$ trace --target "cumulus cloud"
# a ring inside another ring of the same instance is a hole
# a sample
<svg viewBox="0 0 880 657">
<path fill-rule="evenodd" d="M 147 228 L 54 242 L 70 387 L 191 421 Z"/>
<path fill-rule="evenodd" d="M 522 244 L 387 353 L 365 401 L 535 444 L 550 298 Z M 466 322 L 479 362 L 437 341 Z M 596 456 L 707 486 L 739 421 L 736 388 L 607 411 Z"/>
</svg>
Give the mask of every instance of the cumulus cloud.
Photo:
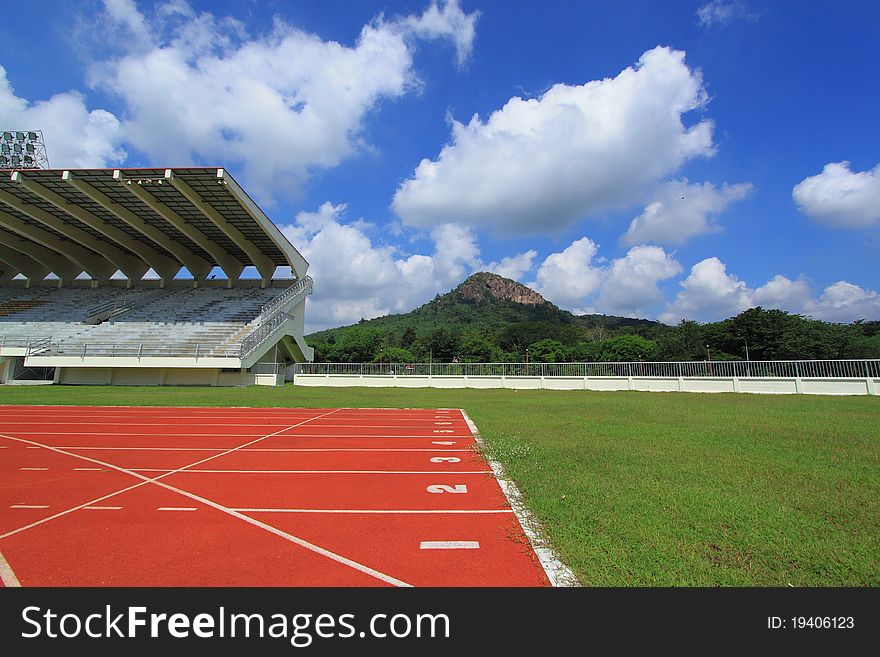
<svg viewBox="0 0 880 657">
<path fill-rule="evenodd" d="M 640 246 L 632 248 L 622 257 L 609 261 L 597 256 L 599 248 L 591 239 L 585 237 L 575 241 L 562 251 L 548 255 L 538 268 L 535 281 L 529 285 L 553 303 L 576 313 L 599 312 L 629 316 L 645 316 L 651 306 L 663 301 L 663 295 L 657 285 L 661 281 L 674 277 L 682 271 L 681 265 L 659 246 Z"/>
<path fill-rule="evenodd" d="M 599 288 L 601 281 L 601 263 L 593 260 L 598 251 L 598 246 L 586 236 L 575 241 L 562 251 L 547 256 L 538 269 L 535 282 L 529 285 L 549 300 L 563 307 L 571 308 L 583 303 L 584 299 Z"/>
<path fill-rule="evenodd" d="M 53 167 L 87 168 L 92 167 L 102 167 L 122 162 L 127 155 L 121 146 L 122 132 L 119 120 L 110 112 L 100 109 L 88 109 L 84 98 L 79 92 L 71 91 L 56 94 L 48 99 L 31 102 L 16 95 L 4 68 L 0 65 L 0 122 L 6 129 L 25 130 L 42 130 L 50 162 Z"/>
<path fill-rule="evenodd" d="M 452 139 L 435 160 L 423 159 L 412 176 L 397 189 L 391 206 L 409 226 L 430 226 L 454 220 L 473 226 L 490 226 L 511 232 L 532 232 L 559 229 L 576 220 L 608 209 L 628 206 L 640 198 L 646 187 L 677 170 L 689 158 L 713 155 L 712 122 L 706 119 L 689 126 L 682 120 L 686 113 L 703 108 L 708 100 L 700 74 L 684 64 L 685 53 L 660 46 L 643 54 L 635 66 L 627 68 L 615 77 L 575 86 L 558 83 L 538 99 L 512 98 L 484 122 L 477 114 L 466 124 L 452 120 Z"/>
<path fill-rule="evenodd" d="M 700 6 L 696 13 L 698 24 L 704 27 L 724 26 L 736 20 L 741 19 L 755 21 L 758 17 L 749 10 L 745 3 L 740 0 L 712 0 L 712 1 Z"/>
<path fill-rule="evenodd" d="M 685 179 L 666 183 L 657 190 L 642 214 L 635 218 L 622 238 L 624 244 L 654 243 L 680 245 L 696 235 L 720 231 L 715 219 L 730 203 L 746 198 L 753 187 L 749 184 L 722 185 L 719 190 L 711 182 L 691 184 Z"/>
<path fill-rule="evenodd" d="M 503 258 L 498 262 L 492 262 L 484 266 L 483 269 L 501 276 L 512 279 L 517 280 L 533 269 L 534 265 L 534 259 L 538 256 L 537 251 L 531 249 L 525 252 Z"/>
<path fill-rule="evenodd" d="M 755 290 L 752 296 L 752 305 L 798 313 L 803 312 L 810 300 L 812 292 L 808 283 L 802 279 L 793 280 L 778 274 L 769 281 Z"/>
<path fill-rule="evenodd" d="M 687 278 L 680 283 L 682 289 L 674 300 L 660 316 L 660 320 L 673 325 L 682 319 L 689 319 L 706 321 L 710 319 L 715 320 L 732 316 L 752 306 L 752 294 L 745 283 L 734 276 L 727 273 L 726 266 L 716 257 L 710 257 L 695 264 Z"/>
<path fill-rule="evenodd" d="M 466 227 L 450 225 L 437 226 L 430 234 L 435 248 L 428 254 L 402 255 L 395 246 L 376 244 L 368 234 L 370 225 L 360 221 L 345 222 L 346 205 L 334 205 L 328 202 L 313 212 L 299 212 L 294 223 L 280 229 L 310 262 L 310 274 L 316 279 L 316 291 L 308 300 L 306 332 L 352 323 L 391 313 L 405 312 L 427 301 L 436 294 L 448 291 L 469 274 L 483 268 L 476 236 Z"/>
<path fill-rule="evenodd" d="M 89 78 L 92 85 L 120 97 L 126 111 L 122 126 L 127 140 L 154 162 L 186 164 L 241 163 L 248 187 L 263 196 L 282 188 L 288 192 L 300 188 L 312 170 L 335 166 L 362 148 L 364 118 L 384 99 L 398 98 L 418 85 L 413 65 L 414 43 L 419 39 L 445 39 L 454 43 L 460 62 L 469 55 L 475 32 L 476 14 L 464 14 L 455 0 L 431 5 L 421 16 L 406 16 L 387 21 L 380 16 L 364 26 L 353 46 L 327 41 L 276 18 L 270 33 L 252 36 L 239 21 L 196 12 L 182 0 L 162 4 L 149 22 L 129 0 L 105 0 L 106 20 L 102 25 L 111 36 L 131 36 L 122 55 L 92 65 Z"/>
<path fill-rule="evenodd" d="M 842 162 L 826 164 L 821 173 L 804 179 L 793 188 L 792 196 L 800 211 L 815 221 L 832 227 L 853 228 L 866 228 L 880 223 L 880 163 L 869 171 L 851 172 L 849 161 Z"/>
<path fill-rule="evenodd" d="M 462 11 L 457 0 L 449 0 L 441 6 L 434 2 L 430 6 L 421 16 L 410 16 L 401 21 L 414 34 L 425 39 L 450 38 L 455 45 L 458 65 L 462 66 L 470 57 L 476 35 L 476 22 L 479 16 L 478 10 L 468 15 Z"/>
<path fill-rule="evenodd" d="M 815 299 L 808 282 L 802 279 L 793 280 L 778 274 L 757 289 L 750 289 L 745 282 L 728 273 L 725 264 L 714 256 L 695 264 L 687 278 L 680 283 L 682 289 L 658 319 L 673 325 L 683 319 L 692 319 L 700 321 L 715 321 L 732 316 L 750 307 L 761 306 L 811 316 L 817 319 L 836 322 L 851 322 L 859 319 L 880 320 L 880 294 L 845 281 L 840 281 L 829 286 Z"/>
<path fill-rule="evenodd" d="M 612 261 L 604 277 L 601 294 L 597 301 L 597 306 L 607 313 L 629 316 L 642 315 L 647 308 L 663 301 L 663 294 L 658 287 L 658 282 L 672 278 L 682 272 L 682 267 L 673 256 L 656 246 L 640 246 L 630 249 L 624 257 Z"/>
<path fill-rule="evenodd" d="M 805 304 L 804 313 L 823 320 L 838 322 L 849 322 L 859 319 L 875 320 L 880 319 L 880 295 L 877 291 L 864 289 L 857 285 L 842 280 L 825 288 L 819 299 L 811 300 Z"/>
</svg>

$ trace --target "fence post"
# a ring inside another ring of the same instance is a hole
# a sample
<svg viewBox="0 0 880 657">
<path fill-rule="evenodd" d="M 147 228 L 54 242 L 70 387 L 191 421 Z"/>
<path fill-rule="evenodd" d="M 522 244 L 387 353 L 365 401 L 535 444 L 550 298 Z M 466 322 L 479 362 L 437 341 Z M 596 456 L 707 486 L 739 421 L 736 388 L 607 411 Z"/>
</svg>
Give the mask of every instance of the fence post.
<svg viewBox="0 0 880 657">
<path fill-rule="evenodd" d="M 794 361 L 795 369 L 795 389 L 797 394 L 802 393 L 802 387 L 799 370 L 798 361 Z"/>
<path fill-rule="evenodd" d="M 864 361 L 866 380 L 866 386 L 868 395 L 875 396 L 878 394 L 873 378 L 870 371 L 868 359 Z"/>
<path fill-rule="evenodd" d="M 631 392 L 634 389 L 632 369 L 632 362 L 628 363 L 628 388 Z"/>
</svg>

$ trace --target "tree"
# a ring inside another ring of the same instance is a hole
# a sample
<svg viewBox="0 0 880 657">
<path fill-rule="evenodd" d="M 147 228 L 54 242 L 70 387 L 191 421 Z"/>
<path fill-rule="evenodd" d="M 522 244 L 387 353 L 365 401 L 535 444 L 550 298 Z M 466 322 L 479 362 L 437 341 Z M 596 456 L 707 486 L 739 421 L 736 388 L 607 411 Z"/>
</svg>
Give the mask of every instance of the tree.
<svg viewBox="0 0 880 657">
<path fill-rule="evenodd" d="M 392 347 L 383 347 L 377 355 L 373 358 L 373 362 L 396 363 L 411 363 L 416 361 L 415 356 L 408 350 L 403 348 L 391 346 Z"/>
<path fill-rule="evenodd" d="M 462 360 L 466 362 L 493 362 L 500 358 L 500 349 L 491 343 L 486 337 L 472 334 L 467 336 L 460 344 L 459 349 Z"/>
<path fill-rule="evenodd" d="M 556 340 L 549 339 L 545 339 L 533 343 L 528 347 L 529 353 L 529 360 L 532 362 L 542 362 L 546 363 L 561 362 L 565 361 L 567 349 L 564 344 Z"/>
<path fill-rule="evenodd" d="M 451 330 L 445 327 L 440 327 L 435 329 L 429 334 L 426 345 L 429 350 L 433 352 L 433 359 L 437 361 L 450 361 L 457 356 L 458 346 L 458 338 Z"/>
<path fill-rule="evenodd" d="M 706 359 L 706 352 L 703 331 L 702 327 L 696 322 L 683 319 L 679 325 L 659 338 L 655 345 L 655 358 L 667 361 L 697 361 Z"/>
<path fill-rule="evenodd" d="M 383 338 L 383 333 L 375 329 L 357 326 L 351 328 L 342 334 L 335 347 L 332 354 L 335 362 L 370 362 L 379 352 Z"/>
<path fill-rule="evenodd" d="M 402 333 L 400 341 L 400 345 L 405 348 L 410 348 L 416 340 L 416 334 L 415 329 L 411 326 L 407 326 Z"/>
<path fill-rule="evenodd" d="M 572 362 L 595 362 L 601 360 L 601 343 L 597 342 L 588 342 L 580 341 L 566 353 L 566 360 Z"/>
<path fill-rule="evenodd" d="M 623 335 L 601 342 L 601 360 L 606 361 L 618 362 L 641 361 L 652 360 L 654 353 L 654 343 L 637 335 Z"/>
</svg>

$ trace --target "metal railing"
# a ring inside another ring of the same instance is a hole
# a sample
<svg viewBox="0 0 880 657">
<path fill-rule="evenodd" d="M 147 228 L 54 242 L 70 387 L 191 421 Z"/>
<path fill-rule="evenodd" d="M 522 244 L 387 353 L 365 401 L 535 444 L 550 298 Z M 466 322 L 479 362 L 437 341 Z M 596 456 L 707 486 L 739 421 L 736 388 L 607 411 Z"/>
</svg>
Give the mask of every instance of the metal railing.
<svg viewBox="0 0 880 657">
<path fill-rule="evenodd" d="M 87 357 L 177 357 L 204 358 L 208 357 L 219 358 L 238 358 L 240 345 L 219 346 L 215 344 L 187 343 L 182 344 L 164 343 L 87 343 L 75 344 L 52 342 L 47 341 L 40 352 L 35 354 L 32 343 L 29 355 L 42 355 L 64 357 L 77 357 L 83 359 Z"/>
<path fill-rule="evenodd" d="M 655 362 L 589 362 L 567 363 L 329 363 L 300 363 L 295 366 L 295 374 L 347 375 L 487 376 L 492 377 L 525 376 L 536 377 L 583 377 L 723 378 L 880 378 L 880 359 L 854 359 L 846 360 L 733 361 Z"/>
<path fill-rule="evenodd" d="M 8 336 L 4 335 L 0 337 L 0 349 L 7 348 L 28 348 L 32 342 L 36 342 L 41 340 L 48 339 L 44 336 L 26 336 L 22 337 L 18 336 Z"/>
<path fill-rule="evenodd" d="M 108 312 L 108 318 L 114 317 L 129 311 L 135 306 L 134 302 L 130 300 L 111 300 L 90 308 L 87 312 L 87 319 L 90 319 Z"/>
<path fill-rule="evenodd" d="M 274 299 L 263 305 L 257 319 L 268 317 L 277 309 L 285 305 L 294 297 L 302 292 L 303 290 L 308 289 L 308 293 L 312 293 L 314 282 L 310 276 L 305 276 L 287 289 Z"/>
<path fill-rule="evenodd" d="M 268 340 L 284 323 L 291 316 L 282 310 L 289 304 L 297 303 L 302 298 L 312 293 L 314 287 L 312 277 L 306 276 L 280 296 L 262 308 L 267 314 L 262 313 L 256 320 L 256 325 L 252 331 L 242 338 L 240 346 L 240 357 L 244 358 Z"/>
</svg>

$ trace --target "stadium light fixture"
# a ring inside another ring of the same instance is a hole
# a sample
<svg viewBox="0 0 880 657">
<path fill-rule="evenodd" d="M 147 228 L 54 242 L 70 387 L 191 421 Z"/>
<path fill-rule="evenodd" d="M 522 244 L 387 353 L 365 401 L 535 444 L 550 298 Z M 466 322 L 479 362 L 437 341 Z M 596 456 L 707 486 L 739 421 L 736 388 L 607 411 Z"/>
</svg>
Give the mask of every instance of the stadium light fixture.
<svg viewBox="0 0 880 657">
<path fill-rule="evenodd" d="M 2 132 L 2 148 L 0 148 L 0 169 L 46 169 L 50 168 L 42 131 L 20 131 L 7 130 Z"/>
</svg>

